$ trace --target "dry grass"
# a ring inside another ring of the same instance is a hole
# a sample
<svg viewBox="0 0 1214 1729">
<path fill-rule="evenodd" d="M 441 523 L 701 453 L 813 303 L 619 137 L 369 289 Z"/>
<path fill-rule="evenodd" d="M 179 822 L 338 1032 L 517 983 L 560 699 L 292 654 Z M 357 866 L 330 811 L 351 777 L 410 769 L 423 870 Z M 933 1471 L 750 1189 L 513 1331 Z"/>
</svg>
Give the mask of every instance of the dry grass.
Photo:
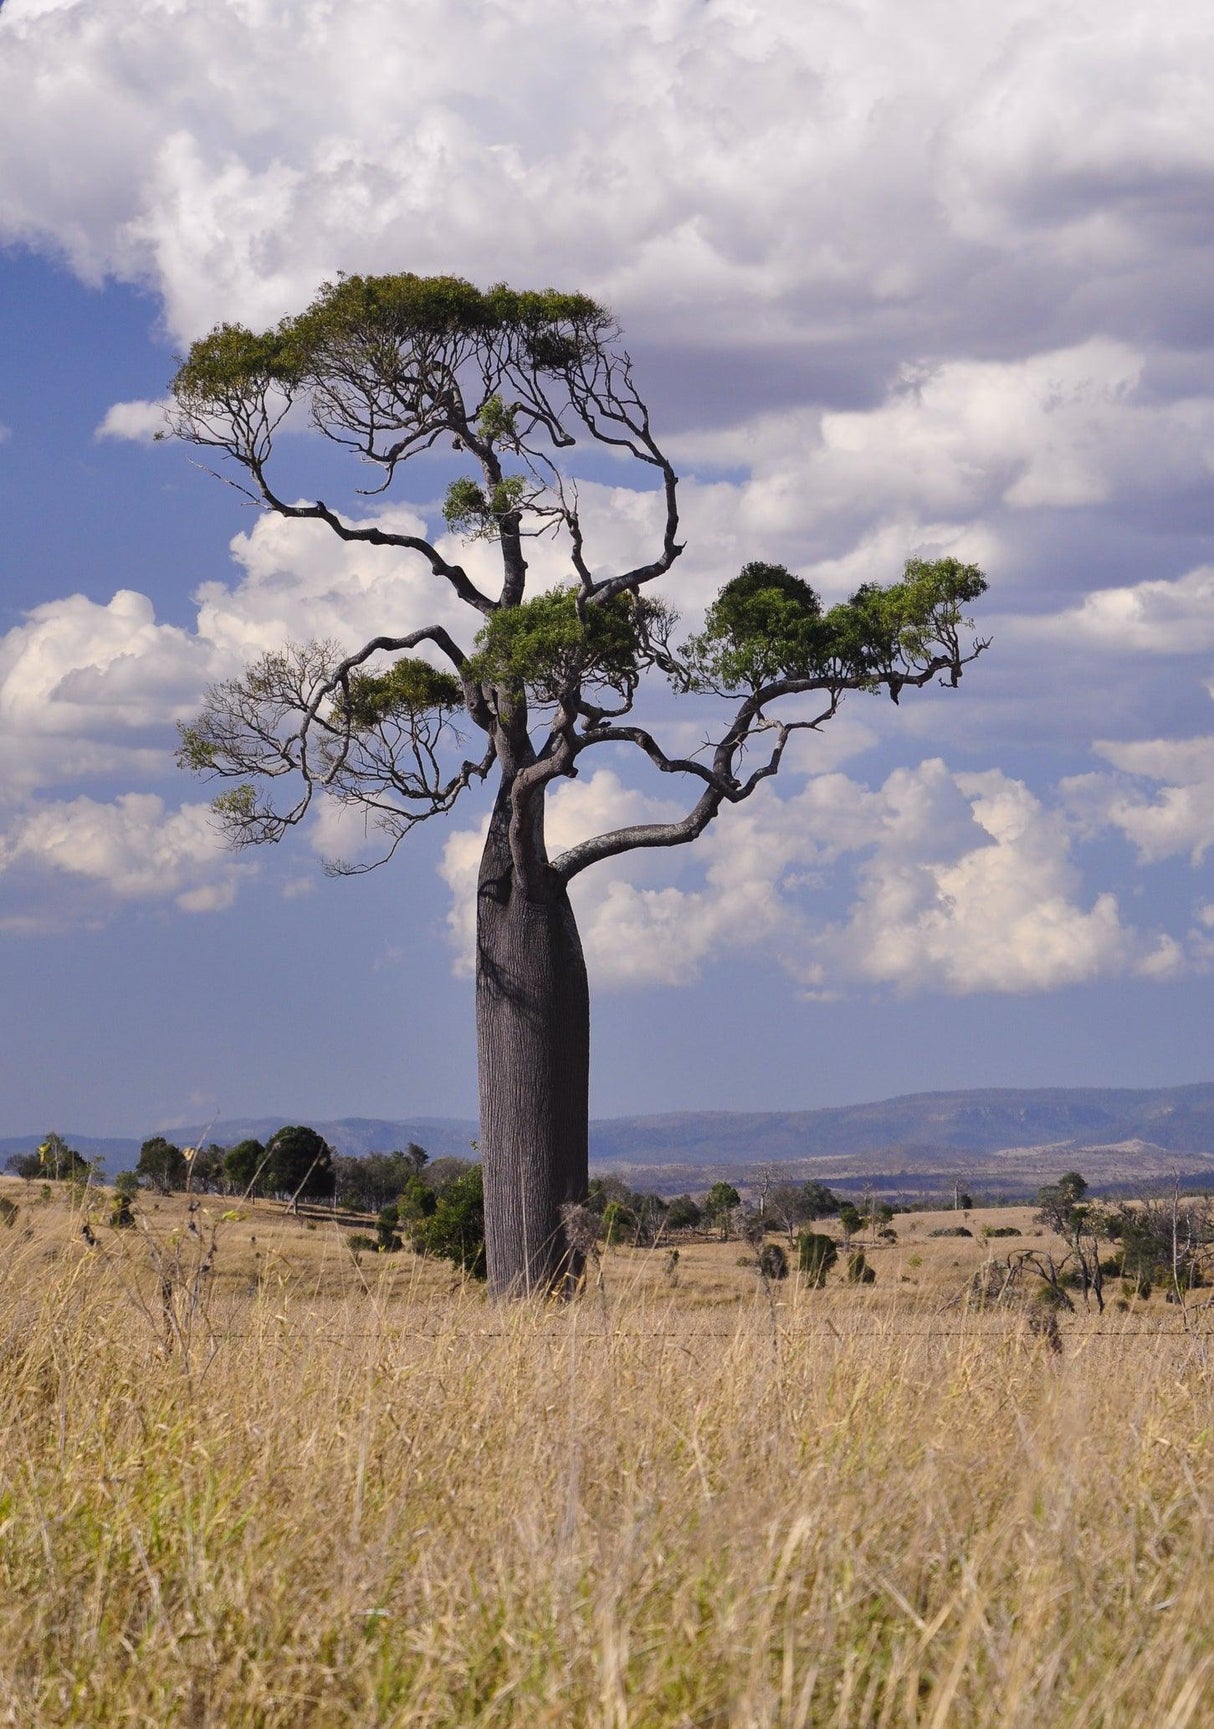
<svg viewBox="0 0 1214 1729">
<path fill-rule="evenodd" d="M 154 1237 L 98 1227 L 92 1249 L 63 1205 L 40 1207 L 13 1184 L 22 1213 L 0 1239 L 0 1721 L 18 1725 L 557 1726 L 893 1725 L 1182 1729 L 1214 1718 L 1212 1380 L 1202 1311 L 1184 1319 L 1156 1301 L 1123 1314 L 1064 1320 L 1063 1355 L 1055 1358 L 1012 1317 L 946 1306 L 986 1251 L 980 1241 L 926 1239 L 930 1218 L 874 1256 L 875 1288 L 783 1289 L 773 1307 L 729 1243 L 684 1250 L 677 1289 L 663 1278 L 664 1254 L 609 1256 L 603 1289 L 566 1308 L 493 1306 L 408 1255 L 354 1261 L 336 1233 L 258 1211 L 222 1223 L 205 1302 L 189 1302 L 192 1238 L 177 1202 L 149 1215 Z M 177 1261 L 171 1330 L 166 1350 L 159 1276 Z"/>
</svg>

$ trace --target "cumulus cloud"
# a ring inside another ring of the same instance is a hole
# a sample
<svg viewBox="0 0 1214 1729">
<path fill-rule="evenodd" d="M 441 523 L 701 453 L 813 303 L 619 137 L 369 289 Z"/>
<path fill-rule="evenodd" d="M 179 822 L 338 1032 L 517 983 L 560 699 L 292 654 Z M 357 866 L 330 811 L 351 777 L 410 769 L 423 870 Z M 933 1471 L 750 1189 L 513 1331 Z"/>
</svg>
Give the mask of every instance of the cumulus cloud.
<svg viewBox="0 0 1214 1729">
<path fill-rule="evenodd" d="M 1214 842 L 1214 736 L 1185 739 L 1161 739 L 1124 742 L 1100 741 L 1093 748 L 1119 772 L 1112 775 L 1099 773 L 1068 778 L 1063 788 L 1079 819 L 1093 832 L 1107 826 L 1119 831 L 1133 844 L 1142 862 L 1154 862 L 1186 853 L 1195 867 L 1201 865 Z"/>
<path fill-rule="evenodd" d="M 628 859 L 575 880 L 573 894 L 592 978 L 609 987 L 687 984 L 713 959 L 741 949 L 773 955 L 812 995 L 868 986 L 958 994 L 1039 992 L 1118 975 L 1168 976 L 1183 965 L 1182 947 L 1167 934 L 1142 932 L 1124 921 L 1113 893 L 1086 894 L 1066 818 L 1001 771 L 959 775 L 937 759 L 894 772 L 875 790 L 839 773 L 816 776 L 789 798 L 766 792 L 720 818 L 695 849 Z M 556 804 L 558 845 L 621 822 L 661 818 L 673 807 L 639 800 L 612 774 L 601 771 Z M 453 833 L 444 855 L 443 874 L 453 894 L 451 929 L 462 970 L 468 970 L 472 951 L 475 877 L 484 828 Z M 837 916 L 821 910 L 843 902 Z"/>
<path fill-rule="evenodd" d="M 0 873 L 16 878 L 16 910 L 2 921 L 11 928 L 30 928 L 103 912 L 112 901 L 170 901 L 187 914 L 220 911 L 232 904 L 239 879 L 252 868 L 227 854 L 206 805 L 186 804 L 172 810 L 155 794 L 128 793 L 106 803 L 86 797 L 43 803 L 26 812 L 0 840 Z M 47 892 L 47 876 L 69 879 L 83 894 L 61 898 Z"/>
<path fill-rule="evenodd" d="M 352 9 L 312 0 L 281 10 L 237 0 L 96 0 L 90 5 L 8 0 L 0 20 L 0 219 L 8 233 L 54 246 L 90 277 L 111 271 L 161 287 L 175 336 L 189 339 L 222 315 L 269 322 L 337 268 L 453 268 L 486 280 L 505 275 L 556 281 L 575 263 L 580 280 L 679 339 L 736 329 L 736 345 L 840 342 L 865 325 L 878 349 L 911 334 L 921 351 L 939 350 L 931 335 L 955 320 L 1010 349 L 1034 321 L 1071 340 L 1098 270 L 1103 324 L 1166 326 L 1176 301 L 1158 290 L 1176 267 L 1161 240 L 1209 246 L 1201 215 L 1214 162 L 1206 100 L 1211 52 L 1205 9 L 1189 0 L 1170 8 L 1166 32 L 1133 0 L 1067 0 L 1047 10 L 1016 0 L 997 14 L 934 20 L 887 0 L 865 10 L 669 0 L 562 11 L 505 0 L 481 9 L 372 0 Z"/>
<path fill-rule="evenodd" d="M 1214 647 L 1214 567 L 1205 564 L 1173 580 L 1151 579 L 1135 584 L 1088 592 L 1077 605 L 1047 617 L 1018 621 L 1014 627 L 1020 636 L 1032 640 L 1055 639 L 1073 647 L 1127 654 L 1174 655 L 1208 651 Z"/>
<path fill-rule="evenodd" d="M 95 430 L 95 437 L 140 443 L 152 442 L 166 431 L 166 401 L 133 400 L 112 404 Z"/>
</svg>

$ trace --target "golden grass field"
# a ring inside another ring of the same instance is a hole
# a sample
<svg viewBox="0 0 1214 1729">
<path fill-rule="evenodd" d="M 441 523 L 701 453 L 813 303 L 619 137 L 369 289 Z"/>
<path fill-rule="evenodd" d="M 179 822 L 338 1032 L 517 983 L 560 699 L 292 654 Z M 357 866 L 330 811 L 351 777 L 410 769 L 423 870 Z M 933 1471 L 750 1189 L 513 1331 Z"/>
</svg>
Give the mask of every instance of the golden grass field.
<svg viewBox="0 0 1214 1729">
<path fill-rule="evenodd" d="M 1180 1729 L 1214 1723 L 1214 1311 L 1149 1303 L 1063 1318 L 1060 1355 L 1032 1335 L 1017 1312 L 973 1310 L 961 1293 L 986 1254 L 1018 1245 L 926 1236 L 956 1215 L 898 1217 L 899 1243 L 870 1250 L 876 1285 L 805 1291 L 791 1277 L 769 1300 L 734 1243 L 685 1246 L 672 1288 L 664 1250 L 609 1252 L 598 1284 L 573 1304 L 497 1306 L 411 1254 L 355 1260 L 338 1225 L 284 1218 L 280 1209 L 204 1200 L 194 1238 L 181 1199 L 146 1201 L 145 1229 L 113 1232 L 93 1197 L 94 1247 L 81 1240 L 81 1213 L 14 1180 L 1 1186 L 21 1211 L 0 1233 L 0 1723 L 16 1725 L 363 1726 L 697 1726 L 966 1726 Z M 971 1216 L 1031 1229 L 1028 1213 Z M 214 1228 L 213 1269 L 192 1284 Z"/>
</svg>

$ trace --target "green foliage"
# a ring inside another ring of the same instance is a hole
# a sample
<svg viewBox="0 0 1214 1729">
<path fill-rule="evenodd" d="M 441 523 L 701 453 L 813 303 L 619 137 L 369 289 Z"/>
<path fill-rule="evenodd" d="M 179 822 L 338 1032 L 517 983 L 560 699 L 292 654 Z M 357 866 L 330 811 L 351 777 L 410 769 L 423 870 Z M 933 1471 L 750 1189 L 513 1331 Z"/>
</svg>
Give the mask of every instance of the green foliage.
<svg viewBox="0 0 1214 1729">
<path fill-rule="evenodd" d="M 279 1128 L 266 1145 L 267 1162 L 263 1180 L 265 1192 L 287 1199 L 297 1196 L 305 1199 L 330 1198 L 334 1192 L 333 1154 L 331 1148 L 315 1130 L 302 1124 Z"/>
<path fill-rule="evenodd" d="M 738 576 L 726 584 L 707 612 L 704 631 L 689 643 L 689 652 L 697 671 L 697 682 L 706 687 L 758 688 L 782 677 L 809 677 L 822 660 L 826 640 L 820 599 L 810 585 L 781 566 L 755 561 L 745 564 Z"/>
<path fill-rule="evenodd" d="M 909 676 L 939 654 L 951 658 L 959 652 L 959 633 L 965 622 L 964 608 L 985 591 L 986 581 L 978 567 L 947 558 L 939 560 L 908 559 L 901 582 L 888 585 L 864 584 L 847 601 L 824 614 L 816 591 L 782 566 L 751 561 L 722 590 L 707 612 L 704 630 L 689 641 L 686 649 L 694 690 L 756 690 L 783 680 L 892 678 L 890 694 L 897 698 L 897 676 Z"/>
<path fill-rule="evenodd" d="M 415 1232 L 418 1226 L 435 1212 L 437 1204 L 436 1194 L 419 1173 L 413 1172 L 407 1176 L 398 1196 L 396 1207 L 399 1223 L 408 1231 Z"/>
<path fill-rule="evenodd" d="M 849 1282 L 857 1284 L 873 1284 L 876 1279 L 876 1272 L 867 1262 L 865 1254 L 861 1251 L 857 1251 L 848 1257 L 846 1268 L 846 1276 Z"/>
<path fill-rule="evenodd" d="M 189 1165 L 181 1150 L 162 1136 L 156 1136 L 143 1141 L 135 1172 L 141 1183 L 165 1195 L 187 1188 L 189 1176 Z"/>
<path fill-rule="evenodd" d="M 618 1175 L 595 1176 L 590 1180 L 585 1206 L 586 1212 L 602 1221 L 600 1234 L 609 1243 L 628 1242 L 636 1246 L 652 1246 L 667 1220 L 669 1207 L 660 1195 L 632 1190 Z"/>
<path fill-rule="evenodd" d="M 849 1238 L 857 1234 L 861 1229 L 864 1223 L 863 1216 L 853 1202 L 843 1202 L 838 1209 L 838 1216 L 845 1235 Z"/>
<path fill-rule="evenodd" d="M 406 1149 L 371 1153 L 361 1156 L 334 1154 L 333 1165 L 336 1204 L 353 1210 L 374 1211 L 400 1199 L 413 1183 L 425 1189 L 419 1176 L 428 1163 L 428 1156 L 420 1146 L 411 1142 Z"/>
<path fill-rule="evenodd" d="M 381 1252 L 392 1253 L 400 1251 L 404 1244 L 398 1230 L 399 1219 L 397 1205 L 389 1204 L 380 1209 L 377 1217 L 376 1228 L 377 1246 Z"/>
<path fill-rule="evenodd" d="M 414 1232 L 414 1246 L 428 1254 L 449 1260 L 467 1274 L 482 1281 L 487 1277 L 482 1169 L 479 1164 L 471 1167 L 445 1185 L 438 1194 L 434 1213 L 418 1225 Z"/>
<path fill-rule="evenodd" d="M 741 1204 L 741 1198 L 735 1187 L 726 1181 L 719 1181 L 714 1183 L 704 1198 L 703 1210 L 706 1217 L 720 1226 L 722 1241 L 728 1241 L 729 1225 L 732 1214 Z"/>
<path fill-rule="evenodd" d="M 454 532 L 475 539 L 493 540 L 499 537 L 504 523 L 518 512 L 525 498 L 528 483 L 523 475 L 505 475 L 487 491 L 470 477 L 462 477 L 452 482 L 444 498 L 443 515 L 448 527 Z"/>
<path fill-rule="evenodd" d="M 242 1195 L 250 1191 L 250 1186 L 257 1177 L 256 1193 L 264 1193 L 264 1176 L 263 1163 L 266 1153 L 264 1145 L 258 1140 L 250 1138 L 240 1142 L 226 1151 L 223 1161 L 223 1175 L 228 1192 Z"/>
<path fill-rule="evenodd" d="M 324 387 L 343 367 L 382 387 L 398 386 L 403 397 L 431 398 L 443 381 L 443 374 L 471 349 L 506 354 L 538 372 L 563 372 L 575 365 L 613 326 L 609 312 L 588 297 L 554 290 L 516 291 L 499 284 L 485 292 L 459 277 L 400 273 L 381 276 L 345 276 L 324 285 L 306 311 L 261 334 L 226 323 L 194 343 L 170 386 L 177 403 L 191 412 L 229 411 L 276 388 L 290 395 L 305 386 Z"/>
<path fill-rule="evenodd" d="M 803 1203 L 806 1210 L 806 1217 L 812 1220 L 838 1215 L 840 1208 L 838 1197 L 826 1186 L 815 1180 L 809 1180 L 803 1186 Z"/>
<path fill-rule="evenodd" d="M 1043 1224 L 1067 1239 L 1073 1238 L 1083 1229 L 1088 1211 L 1084 1199 L 1089 1185 L 1080 1173 L 1073 1171 L 1066 1174 L 1055 1184 L 1043 1186 L 1038 1192 L 1036 1222 Z"/>
<path fill-rule="evenodd" d="M 19 1155 L 9 1164 L 18 1176 L 28 1177 L 41 1176 L 55 1181 L 76 1182 L 87 1181 L 92 1169 L 92 1165 L 59 1134 L 51 1133 L 46 1136 L 34 1155 Z"/>
<path fill-rule="evenodd" d="M 668 1229 L 692 1229 L 699 1226 L 703 1216 L 701 1207 L 688 1193 L 674 1198 L 669 1204 L 666 1213 L 666 1224 Z"/>
<path fill-rule="evenodd" d="M 824 1233 L 806 1232 L 798 1238 L 798 1264 L 808 1286 L 819 1289 L 824 1287 L 829 1273 L 838 1260 L 838 1246 L 833 1237 Z"/>
<path fill-rule="evenodd" d="M 388 721 L 400 721 L 409 726 L 424 714 L 449 712 L 462 708 L 464 699 L 462 686 L 458 678 L 417 657 L 404 656 L 384 672 L 376 674 L 352 672 L 346 689 L 334 702 L 334 717 L 337 722 L 350 724 L 354 730 L 367 730 Z"/>
<path fill-rule="evenodd" d="M 477 651 L 466 667 L 472 677 L 499 687 L 521 686 L 542 702 L 554 702 L 575 684 L 587 689 L 602 687 L 625 693 L 633 687 L 645 662 L 650 631 L 671 617 L 658 601 L 624 592 L 604 602 L 585 603 L 578 589 L 568 585 L 542 593 L 514 608 L 501 609 L 491 615 L 477 635 Z"/>
</svg>

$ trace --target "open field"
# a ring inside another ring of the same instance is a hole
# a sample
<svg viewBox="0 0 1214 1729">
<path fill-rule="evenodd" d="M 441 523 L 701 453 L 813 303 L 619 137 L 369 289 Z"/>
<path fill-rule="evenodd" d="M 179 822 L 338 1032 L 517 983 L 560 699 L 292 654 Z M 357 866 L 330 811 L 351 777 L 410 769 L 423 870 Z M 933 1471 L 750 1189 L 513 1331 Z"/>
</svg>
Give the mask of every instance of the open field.
<svg viewBox="0 0 1214 1729">
<path fill-rule="evenodd" d="M 664 1251 L 615 1251 L 577 1304 L 497 1307 L 413 1255 L 353 1257 L 338 1226 L 207 1199 L 191 1234 L 181 1198 L 148 1203 L 147 1231 L 111 1232 L 96 1205 L 92 1248 L 68 1205 L 15 1182 L 2 1185 L 21 1210 L 0 1240 L 0 1724 L 528 1726 L 992 1726 L 1179 1729 L 1214 1716 L 1213 1310 L 1141 1303 L 1063 1319 L 1060 1355 L 1029 1332 L 1019 1311 L 975 1311 L 962 1296 L 972 1271 L 1010 1242 L 928 1237 L 957 1215 L 898 1217 L 899 1243 L 870 1250 L 877 1285 L 808 1291 L 791 1278 L 769 1300 L 734 1243 L 683 1246 L 673 1287 Z M 1029 1213 L 988 1216 L 1033 1231 Z"/>
</svg>

